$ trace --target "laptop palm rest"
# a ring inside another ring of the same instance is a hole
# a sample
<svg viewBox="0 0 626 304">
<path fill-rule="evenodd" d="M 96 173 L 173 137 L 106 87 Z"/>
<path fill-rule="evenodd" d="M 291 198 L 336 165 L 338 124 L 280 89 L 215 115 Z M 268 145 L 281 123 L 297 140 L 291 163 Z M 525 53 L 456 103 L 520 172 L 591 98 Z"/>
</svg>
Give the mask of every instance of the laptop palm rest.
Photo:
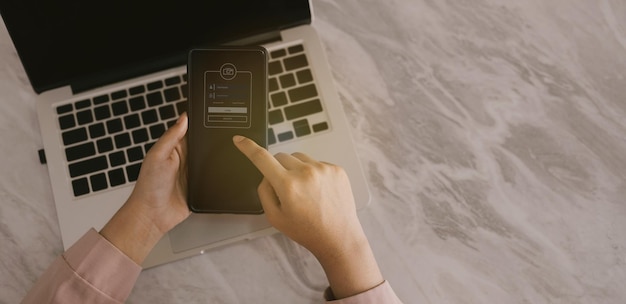
<svg viewBox="0 0 626 304">
<path fill-rule="evenodd" d="M 229 239 L 263 229 L 271 227 L 264 214 L 256 215 L 211 214 L 204 214 L 192 213 L 187 219 L 169 232 L 169 237 L 173 252 L 177 253 L 198 247 Z"/>
</svg>

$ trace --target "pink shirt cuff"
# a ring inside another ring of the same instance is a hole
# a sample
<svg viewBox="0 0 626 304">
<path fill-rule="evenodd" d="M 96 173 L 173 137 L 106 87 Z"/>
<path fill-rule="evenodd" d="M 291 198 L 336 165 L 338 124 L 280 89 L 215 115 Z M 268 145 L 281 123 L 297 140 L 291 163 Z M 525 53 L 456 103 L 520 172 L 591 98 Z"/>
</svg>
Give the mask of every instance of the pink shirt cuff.
<svg viewBox="0 0 626 304">
<path fill-rule="evenodd" d="M 102 304 L 123 303 L 129 295 L 141 271 L 141 267 L 134 262 L 110 243 L 95 230 L 91 229 L 62 255 L 58 257 L 41 276 L 22 301 L 22 303 L 87 303 Z"/>
<path fill-rule="evenodd" d="M 63 254 L 63 257 L 71 269 L 79 276 L 101 292 L 120 302 L 124 302 L 129 295 L 142 269 L 140 265 L 137 264 L 102 236 L 95 229 L 90 229 L 86 234 Z"/>
</svg>

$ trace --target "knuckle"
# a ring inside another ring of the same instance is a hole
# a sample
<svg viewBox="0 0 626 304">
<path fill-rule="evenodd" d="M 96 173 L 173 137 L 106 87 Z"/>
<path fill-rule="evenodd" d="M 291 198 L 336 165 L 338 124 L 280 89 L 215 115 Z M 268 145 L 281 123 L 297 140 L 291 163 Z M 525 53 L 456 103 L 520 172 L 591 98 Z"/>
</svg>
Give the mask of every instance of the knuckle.
<svg viewBox="0 0 626 304">
<path fill-rule="evenodd" d="M 277 159 L 280 159 L 286 157 L 287 155 L 287 154 L 283 152 L 279 152 L 275 154 L 274 153 L 274 157 Z"/>
<path fill-rule="evenodd" d="M 320 168 L 314 165 L 307 164 L 301 167 L 301 174 L 307 179 L 316 179 L 320 174 Z"/>
<path fill-rule="evenodd" d="M 300 159 L 300 158 L 307 157 L 307 155 L 303 153 L 299 152 L 295 152 L 291 154 L 293 156 Z"/>
<path fill-rule="evenodd" d="M 324 165 L 326 168 L 328 170 L 334 173 L 335 174 L 345 174 L 345 169 L 344 171 L 343 167 L 330 163 L 324 163 Z"/>
</svg>

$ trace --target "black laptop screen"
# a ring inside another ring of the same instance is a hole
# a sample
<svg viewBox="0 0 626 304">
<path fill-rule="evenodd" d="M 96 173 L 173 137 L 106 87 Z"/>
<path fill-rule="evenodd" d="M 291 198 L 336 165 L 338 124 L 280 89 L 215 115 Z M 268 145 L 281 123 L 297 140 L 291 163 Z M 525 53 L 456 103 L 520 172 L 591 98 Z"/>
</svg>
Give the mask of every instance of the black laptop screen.
<svg viewBox="0 0 626 304">
<path fill-rule="evenodd" d="M 195 0 L 156 1 L 136 0 L 127 1 L 33 0 L 2 0 L 0 4 L 0 11 L 33 87 L 38 92 L 76 82 L 115 80 L 122 70 L 129 77 L 185 63 L 187 51 L 191 48 L 225 43 L 253 35 L 310 22 L 311 17 L 308 0 Z"/>
</svg>

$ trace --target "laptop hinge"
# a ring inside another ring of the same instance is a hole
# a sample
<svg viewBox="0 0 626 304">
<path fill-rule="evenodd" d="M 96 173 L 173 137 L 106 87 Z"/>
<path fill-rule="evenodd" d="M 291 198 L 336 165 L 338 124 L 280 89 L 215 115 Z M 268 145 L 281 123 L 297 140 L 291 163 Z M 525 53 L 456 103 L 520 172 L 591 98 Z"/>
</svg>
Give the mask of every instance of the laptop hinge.
<svg viewBox="0 0 626 304">
<path fill-rule="evenodd" d="M 75 94 L 90 90 L 99 87 L 141 76 L 177 66 L 185 64 L 187 59 L 187 54 L 178 54 L 178 55 L 166 57 L 159 60 L 155 60 L 132 66 L 128 66 L 123 68 L 114 70 L 102 71 L 96 74 L 87 76 L 71 82 L 72 93 Z"/>
<path fill-rule="evenodd" d="M 260 45 L 267 44 L 273 42 L 280 41 L 281 39 L 280 31 L 271 31 L 273 32 L 268 32 L 248 37 L 241 39 L 234 40 L 223 44 L 225 45 L 234 46 Z"/>
</svg>

